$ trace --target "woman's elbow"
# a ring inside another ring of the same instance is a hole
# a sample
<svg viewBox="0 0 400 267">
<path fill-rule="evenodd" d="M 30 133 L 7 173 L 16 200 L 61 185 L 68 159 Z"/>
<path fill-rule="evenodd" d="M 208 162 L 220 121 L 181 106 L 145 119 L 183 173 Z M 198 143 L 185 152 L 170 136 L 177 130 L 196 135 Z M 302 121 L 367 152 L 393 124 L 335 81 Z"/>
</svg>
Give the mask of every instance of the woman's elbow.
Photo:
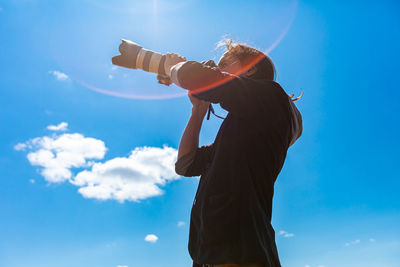
<svg viewBox="0 0 400 267">
<path fill-rule="evenodd" d="M 181 176 L 183 176 L 187 177 L 186 174 L 187 173 L 187 169 L 185 168 L 183 168 L 177 164 L 175 164 L 175 173 Z"/>
</svg>

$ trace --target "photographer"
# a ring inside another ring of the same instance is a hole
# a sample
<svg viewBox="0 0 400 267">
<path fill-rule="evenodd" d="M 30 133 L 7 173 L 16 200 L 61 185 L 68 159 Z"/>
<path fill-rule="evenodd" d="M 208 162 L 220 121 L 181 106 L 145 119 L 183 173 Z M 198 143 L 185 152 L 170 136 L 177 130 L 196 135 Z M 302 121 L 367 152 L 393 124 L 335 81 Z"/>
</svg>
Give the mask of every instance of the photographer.
<svg viewBox="0 0 400 267">
<path fill-rule="evenodd" d="M 193 266 L 206 266 L 221 267 L 225 266 L 272 267 L 281 266 L 275 242 L 275 233 L 271 224 L 272 202 L 274 190 L 274 183 L 284 163 L 288 148 L 299 138 L 302 132 L 302 118 L 293 101 L 275 80 L 275 68 L 270 58 L 258 50 L 242 44 L 233 44 L 229 42 L 227 51 L 222 56 L 217 66 L 211 61 L 204 63 L 188 61 L 176 54 L 166 54 L 165 71 L 176 85 L 188 90 L 190 100 L 193 105 L 191 115 L 180 142 L 175 172 L 183 176 L 201 176 L 192 207 L 188 248 L 193 261 Z M 224 120 L 213 143 L 209 145 L 198 147 L 199 133 L 210 102 L 219 104 L 229 113 Z"/>
</svg>

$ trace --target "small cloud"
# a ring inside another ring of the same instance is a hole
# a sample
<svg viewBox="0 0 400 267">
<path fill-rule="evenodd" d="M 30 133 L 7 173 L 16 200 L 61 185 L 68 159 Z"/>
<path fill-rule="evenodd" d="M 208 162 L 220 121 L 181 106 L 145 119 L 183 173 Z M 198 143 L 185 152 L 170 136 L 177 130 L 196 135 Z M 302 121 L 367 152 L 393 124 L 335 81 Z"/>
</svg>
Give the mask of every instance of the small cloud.
<svg viewBox="0 0 400 267">
<path fill-rule="evenodd" d="M 68 75 L 59 71 L 55 70 L 52 70 L 48 72 L 53 75 L 57 80 L 61 81 L 65 81 L 69 79 Z"/>
<path fill-rule="evenodd" d="M 283 230 L 281 230 L 280 232 L 279 230 L 279 235 L 281 235 L 286 238 L 290 238 L 294 236 L 294 234 L 292 233 L 287 232 Z"/>
<path fill-rule="evenodd" d="M 14 146 L 14 150 L 19 151 L 24 151 L 28 146 L 27 144 L 23 143 L 18 143 L 18 144 Z"/>
<path fill-rule="evenodd" d="M 370 238 L 369 241 L 373 243 L 373 242 L 377 241 L 373 238 Z"/>
<path fill-rule="evenodd" d="M 118 265 L 115 267 L 129 267 L 126 265 Z"/>
<path fill-rule="evenodd" d="M 154 243 L 157 242 L 158 238 L 156 235 L 152 234 L 148 234 L 145 238 L 144 240 L 148 242 Z"/>
<path fill-rule="evenodd" d="M 183 227 L 185 224 L 185 222 L 183 221 L 179 221 L 177 224 L 178 227 Z"/>
<path fill-rule="evenodd" d="M 64 131 L 68 130 L 67 127 L 68 127 L 68 123 L 66 122 L 61 122 L 60 124 L 56 125 L 51 125 L 47 126 L 47 129 L 53 131 Z"/>
<path fill-rule="evenodd" d="M 310 267 L 310 265 L 305 265 L 305 267 Z"/>
<path fill-rule="evenodd" d="M 35 184 L 35 180 L 34 179 L 30 179 L 29 182 L 33 184 L 34 182 Z"/>
<path fill-rule="evenodd" d="M 113 75 L 109 74 L 108 77 L 110 80 L 113 79 Z"/>
<path fill-rule="evenodd" d="M 318 265 L 318 267 L 326 267 L 323 265 Z"/>
<path fill-rule="evenodd" d="M 360 243 L 360 240 L 358 239 L 350 242 L 345 243 L 345 246 L 355 245 Z"/>
</svg>

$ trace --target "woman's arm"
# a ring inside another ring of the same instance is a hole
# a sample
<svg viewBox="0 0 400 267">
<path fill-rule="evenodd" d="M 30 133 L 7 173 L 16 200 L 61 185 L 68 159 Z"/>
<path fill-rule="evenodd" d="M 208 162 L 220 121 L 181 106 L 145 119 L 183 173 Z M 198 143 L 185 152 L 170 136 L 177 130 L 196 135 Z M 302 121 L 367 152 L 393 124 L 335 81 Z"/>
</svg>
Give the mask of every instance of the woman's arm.
<svg viewBox="0 0 400 267">
<path fill-rule="evenodd" d="M 192 112 L 189 120 L 182 136 L 181 139 L 178 152 L 178 160 L 183 156 L 190 153 L 194 151 L 198 148 L 199 142 L 199 135 L 204 117 L 207 112 L 207 109 L 209 105 L 209 102 L 204 101 L 197 98 L 189 94 L 189 98 L 192 104 Z"/>
<path fill-rule="evenodd" d="M 204 117 L 207 111 L 209 103 L 194 97 L 189 92 L 189 97 L 193 105 L 192 109 L 192 113 L 182 136 L 179 147 L 178 154 L 178 159 L 175 165 L 175 172 L 180 175 L 188 177 L 202 175 L 206 169 L 208 164 L 211 160 L 213 145 L 198 147 L 199 143 L 199 135 Z"/>
<path fill-rule="evenodd" d="M 214 103 L 219 103 L 223 109 L 244 118 L 253 120 L 263 114 L 271 113 L 271 108 L 276 106 L 277 98 L 287 97 L 283 90 L 278 84 L 273 81 L 261 80 L 256 80 L 244 77 L 232 75 L 217 68 L 208 66 L 195 61 L 178 62 L 175 60 L 169 70 L 170 75 L 172 82 L 184 89 L 189 90 L 192 95 L 202 100 Z"/>
</svg>

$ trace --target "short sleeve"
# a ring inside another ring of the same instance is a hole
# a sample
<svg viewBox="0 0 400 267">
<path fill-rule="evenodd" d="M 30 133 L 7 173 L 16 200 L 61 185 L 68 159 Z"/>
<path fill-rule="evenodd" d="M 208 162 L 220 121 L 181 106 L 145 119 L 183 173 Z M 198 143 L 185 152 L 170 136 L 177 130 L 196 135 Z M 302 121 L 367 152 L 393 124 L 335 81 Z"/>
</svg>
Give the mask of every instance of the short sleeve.
<svg viewBox="0 0 400 267">
<path fill-rule="evenodd" d="M 185 155 L 178 160 L 175 164 L 175 170 L 177 174 L 187 177 L 198 176 L 204 174 L 211 163 L 213 158 L 214 150 L 214 144 L 209 144 L 211 145 L 202 146 L 198 148 L 194 151 Z"/>
</svg>

